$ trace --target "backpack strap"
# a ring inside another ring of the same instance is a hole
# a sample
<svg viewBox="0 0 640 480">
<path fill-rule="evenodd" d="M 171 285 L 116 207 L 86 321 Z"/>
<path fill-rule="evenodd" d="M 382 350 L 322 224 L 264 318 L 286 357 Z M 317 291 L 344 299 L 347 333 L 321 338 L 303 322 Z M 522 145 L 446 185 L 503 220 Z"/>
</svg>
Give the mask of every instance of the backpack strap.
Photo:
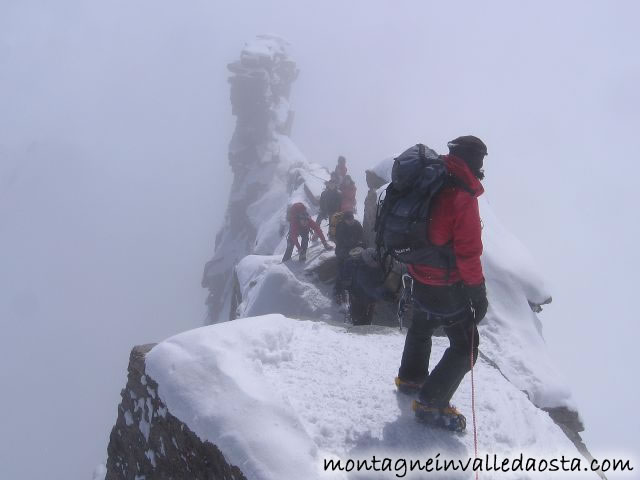
<svg viewBox="0 0 640 480">
<path fill-rule="evenodd" d="M 461 180 L 450 173 L 448 173 L 447 176 L 446 182 L 451 186 L 457 187 L 473 196 L 475 196 L 476 192 L 472 189 L 465 183 Z"/>
<path fill-rule="evenodd" d="M 417 144 L 419 156 L 422 159 L 426 159 L 426 148 L 424 144 Z"/>
</svg>

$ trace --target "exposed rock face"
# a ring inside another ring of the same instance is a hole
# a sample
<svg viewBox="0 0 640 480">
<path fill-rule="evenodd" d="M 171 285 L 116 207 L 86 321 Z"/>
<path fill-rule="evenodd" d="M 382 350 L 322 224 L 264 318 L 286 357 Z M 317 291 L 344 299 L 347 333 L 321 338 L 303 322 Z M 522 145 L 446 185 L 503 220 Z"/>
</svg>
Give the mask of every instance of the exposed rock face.
<svg viewBox="0 0 640 480">
<path fill-rule="evenodd" d="M 564 407 L 557 407 L 544 409 L 552 419 L 562 430 L 573 443 L 577 449 L 588 461 L 592 461 L 594 459 L 584 442 L 580 434 L 580 433 L 584 431 L 584 426 L 577 412 Z M 607 478 L 602 472 L 598 472 L 598 475 L 604 480 Z"/>
<path fill-rule="evenodd" d="M 206 264 L 201 286 L 209 289 L 210 293 L 207 303 L 209 308 L 209 323 L 229 319 L 233 268 L 242 257 L 255 251 L 258 231 L 257 219 L 252 217 L 252 212 L 258 208 L 257 204 L 276 183 L 275 179 L 282 173 L 281 150 L 281 137 L 290 134 L 293 118 L 288 101 L 291 86 L 298 74 L 295 63 L 289 59 L 286 49 L 288 44 L 280 38 L 262 35 L 244 47 L 239 60 L 229 65 L 232 111 L 237 120 L 236 127 L 229 149 L 229 162 L 234 176 L 224 224 L 216 238 L 214 258 Z"/>
<path fill-rule="evenodd" d="M 387 182 L 373 171 L 368 169 L 366 172 L 366 181 L 369 189 L 365 200 L 363 222 L 363 227 L 365 242 L 368 247 L 372 247 L 375 246 L 375 233 L 374 229 L 375 225 L 376 211 L 378 198 L 377 197 L 377 190 Z"/>
<path fill-rule="evenodd" d="M 108 453 L 106 480 L 126 479 L 133 480 L 141 478 L 158 479 L 197 479 L 220 480 L 241 480 L 246 478 L 238 467 L 229 464 L 217 447 L 209 442 L 203 442 L 183 423 L 171 414 L 158 396 L 158 384 L 145 373 L 145 356 L 154 344 L 135 347 L 131 352 L 129 365 L 127 386 L 121 391 L 122 401 L 118 408 L 118 418 L 111 432 Z"/>
</svg>

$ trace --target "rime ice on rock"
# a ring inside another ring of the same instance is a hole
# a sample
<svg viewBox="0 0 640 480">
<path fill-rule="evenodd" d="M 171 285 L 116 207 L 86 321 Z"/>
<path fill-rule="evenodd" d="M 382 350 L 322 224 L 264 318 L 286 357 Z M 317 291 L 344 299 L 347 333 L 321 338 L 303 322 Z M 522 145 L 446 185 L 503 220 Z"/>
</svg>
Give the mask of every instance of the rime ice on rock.
<svg viewBox="0 0 640 480">
<path fill-rule="evenodd" d="M 282 243 L 287 204 L 301 200 L 309 207 L 316 205 L 324 180 L 329 178 L 328 172 L 320 166 L 309 164 L 289 138 L 294 116 L 288 101 L 292 85 L 298 74 L 295 62 L 291 60 L 287 51 L 288 43 L 276 36 L 262 35 L 245 46 L 238 61 L 229 64 L 232 112 L 236 119 L 236 126 L 229 148 L 229 161 L 234 177 L 223 226 L 216 236 L 214 256 L 205 266 L 202 284 L 210 293 L 207 302 L 209 312 L 207 324 L 233 319 L 232 299 L 234 266 L 247 254 L 273 254 Z"/>
</svg>

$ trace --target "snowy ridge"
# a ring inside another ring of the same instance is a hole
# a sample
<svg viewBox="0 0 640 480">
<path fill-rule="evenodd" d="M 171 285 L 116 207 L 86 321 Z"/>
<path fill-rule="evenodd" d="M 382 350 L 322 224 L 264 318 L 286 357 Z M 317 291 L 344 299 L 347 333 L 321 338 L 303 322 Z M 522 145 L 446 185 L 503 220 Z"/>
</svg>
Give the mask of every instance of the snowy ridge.
<svg viewBox="0 0 640 480">
<path fill-rule="evenodd" d="M 502 373 L 516 386 L 527 393 L 534 404 L 544 408 L 565 407 L 576 411 L 576 405 L 564 380 L 550 358 L 542 334 L 542 325 L 537 315 L 532 310 L 529 304 L 542 304 L 550 300 L 551 296 L 546 290 L 530 254 L 518 240 L 503 228 L 486 201 L 480 201 L 481 213 L 484 224 L 483 239 L 485 250 L 482 259 L 490 305 L 486 321 L 481 324 L 482 351 L 498 365 Z"/>
<path fill-rule="evenodd" d="M 472 434 L 459 435 L 425 427 L 415 421 L 410 408 L 410 398 L 396 393 L 393 381 L 405 337 L 398 330 L 386 327 L 358 327 L 350 330 L 322 322 L 302 321 L 273 314 L 205 327 L 175 336 L 155 346 L 146 358 L 146 371 L 159 385 L 158 393 L 169 409 L 201 438 L 217 445 L 230 463 L 238 466 L 249 479 L 323 479 L 322 462 L 324 458 L 366 458 L 370 455 L 421 458 L 439 453 L 443 456 L 467 458 L 473 454 Z M 575 447 L 543 411 L 535 407 L 522 392 L 508 381 L 493 367 L 480 358 L 476 367 L 478 425 L 481 452 L 554 456 L 576 456 Z M 453 399 L 460 410 L 470 416 L 470 379 L 466 377 Z M 432 353 L 438 357 L 446 347 L 447 340 L 436 336 Z M 499 478 L 529 479 L 520 472 L 516 475 L 504 475 Z M 470 478 L 449 473 L 439 478 Z M 364 478 L 378 478 L 368 473 Z M 534 478 L 555 478 L 541 475 Z"/>
</svg>

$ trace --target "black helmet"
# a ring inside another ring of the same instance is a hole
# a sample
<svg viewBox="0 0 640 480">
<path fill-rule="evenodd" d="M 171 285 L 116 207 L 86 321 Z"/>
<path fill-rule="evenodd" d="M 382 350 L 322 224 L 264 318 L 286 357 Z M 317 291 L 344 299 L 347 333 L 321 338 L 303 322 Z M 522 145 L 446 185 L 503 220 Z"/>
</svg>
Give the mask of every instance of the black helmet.
<svg viewBox="0 0 640 480">
<path fill-rule="evenodd" d="M 484 156 L 488 154 L 487 147 L 482 140 L 477 137 L 470 135 L 465 136 L 461 136 L 449 142 L 447 145 L 452 153 L 457 150 L 457 151 L 462 150 L 475 153 L 480 154 Z"/>
<path fill-rule="evenodd" d="M 487 146 L 477 137 L 469 135 L 459 137 L 449 142 L 448 145 L 450 153 L 463 160 L 470 168 L 475 176 L 481 180 L 484 178 L 483 164 L 483 160 L 487 153 Z"/>
</svg>

